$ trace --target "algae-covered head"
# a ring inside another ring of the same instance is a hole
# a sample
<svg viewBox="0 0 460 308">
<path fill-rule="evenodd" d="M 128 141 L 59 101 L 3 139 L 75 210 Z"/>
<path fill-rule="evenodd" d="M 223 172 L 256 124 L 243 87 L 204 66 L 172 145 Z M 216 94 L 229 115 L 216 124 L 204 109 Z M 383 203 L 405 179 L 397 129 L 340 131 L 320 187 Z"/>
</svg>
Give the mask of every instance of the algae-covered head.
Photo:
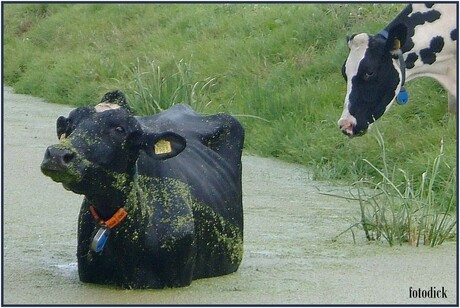
<svg viewBox="0 0 460 308">
<path fill-rule="evenodd" d="M 81 107 L 73 110 L 68 117 L 60 116 L 57 121 L 57 132 L 59 143 L 48 147 L 41 165 L 42 172 L 57 182 L 61 182 L 65 188 L 79 194 L 90 195 L 104 191 L 109 195 L 113 193 L 111 183 L 119 180 L 118 174 L 134 175 L 136 161 L 139 156 L 140 151 L 145 151 L 149 156 L 159 159 L 166 159 L 176 156 L 185 148 L 186 142 L 184 138 L 172 132 L 155 133 L 151 132 L 144 132 L 140 124 L 132 114 L 130 110 L 116 104 L 104 102 L 94 107 Z M 169 145 L 168 151 L 158 152 L 158 145 L 162 146 Z"/>
</svg>

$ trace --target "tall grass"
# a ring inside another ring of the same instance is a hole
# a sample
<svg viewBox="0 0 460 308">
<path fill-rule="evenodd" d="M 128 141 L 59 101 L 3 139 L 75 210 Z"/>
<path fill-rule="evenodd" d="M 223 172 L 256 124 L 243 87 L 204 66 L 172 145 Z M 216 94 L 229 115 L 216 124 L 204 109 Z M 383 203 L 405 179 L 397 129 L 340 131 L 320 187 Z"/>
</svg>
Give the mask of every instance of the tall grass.
<svg viewBox="0 0 460 308">
<path fill-rule="evenodd" d="M 370 180 L 362 179 L 353 183 L 350 191 L 352 199 L 358 201 L 360 206 L 360 217 L 359 222 L 353 224 L 347 231 L 351 231 L 355 238 L 353 228 L 363 230 L 368 240 L 384 240 L 391 246 L 406 243 L 410 245 L 419 246 L 420 244 L 434 246 L 442 244 L 445 240 L 454 238 L 456 229 L 456 192 L 457 186 L 455 166 L 447 166 L 451 171 L 447 174 L 440 173 L 441 165 L 446 164 L 443 160 L 445 153 L 442 139 L 439 152 L 423 173 L 418 175 L 421 179 L 414 182 L 414 176 L 397 166 L 390 167 L 387 163 L 385 157 L 385 141 L 377 128 L 377 137 L 382 153 L 384 161 L 383 169 L 378 168 L 368 160 L 363 160 L 376 171 L 379 176 Z M 404 180 L 400 182 L 396 176 L 397 172 L 403 175 Z M 435 189 L 435 183 L 440 184 L 444 189 Z"/>
<path fill-rule="evenodd" d="M 208 95 L 209 90 L 214 84 L 215 79 L 211 77 L 196 82 L 196 78 L 190 64 L 181 59 L 176 66 L 176 72 L 169 74 L 163 72 L 161 67 L 152 60 L 147 59 L 141 60 L 138 58 L 129 68 L 133 76 L 133 81 L 126 88 L 126 93 L 132 98 L 131 105 L 139 114 L 154 114 L 167 109 L 173 105 L 179 103 L 187 103 L 193 107 L 198 112 L 205 113 L 208 106 L 212 102 Z"/>
</svg>

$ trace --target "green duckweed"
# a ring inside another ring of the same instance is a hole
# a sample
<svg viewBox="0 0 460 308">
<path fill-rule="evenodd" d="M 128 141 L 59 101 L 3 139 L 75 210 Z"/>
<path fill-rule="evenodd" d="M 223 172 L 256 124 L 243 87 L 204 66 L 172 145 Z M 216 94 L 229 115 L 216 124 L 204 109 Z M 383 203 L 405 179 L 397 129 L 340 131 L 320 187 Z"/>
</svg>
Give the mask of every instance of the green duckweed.
<svg viewBox="0 0 460 308">
<path fill-rule="evenodd" d="M 127 197 L 125 209 L 138 220 L 125 224 L 125 228 L 129 228 L 130 240 L 136 242 L 140 239 L 139 229 L 143 228 L 147 230 L 157 227 L 153 225 L 155 222 L 167 227 L 168 234 L 161 234 L 161 249 L 173 250 L 176 242 L 180 240 L 184 234 L 194 232 L 201 249 L 206 247 L 211 255 L 216 257 L 224 255 L 232 263 L 240 263 L 243 253 L 243 235 L 237 226 L 223 218 L 208 206 L 196 201 L 192 196 L 189 185 L 173 178 L 153 178 L 146 176 L 137 176 L 134 181 L 129 182 L 129 177 L 125 174 L 113 173 L 114 179 L 113 186 L 120 190 L 125 190 Z M 155 203 L 161 203 L 162 209 L 153 208 Z M 133 230 L 131 225 L 136 226 Z"/>
</svg>

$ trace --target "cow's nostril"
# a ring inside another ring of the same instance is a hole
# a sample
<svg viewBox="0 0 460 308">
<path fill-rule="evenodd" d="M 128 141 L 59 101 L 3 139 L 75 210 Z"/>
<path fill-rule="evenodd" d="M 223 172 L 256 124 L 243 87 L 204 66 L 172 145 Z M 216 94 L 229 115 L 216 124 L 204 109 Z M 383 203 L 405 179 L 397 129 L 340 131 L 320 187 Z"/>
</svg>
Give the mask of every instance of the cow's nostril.
<svg viewBox="0 0 460 308">
<path fill-rule="evenodd" d="M 76 154 L 70 151 L 70 150 L 58 148 L 53 146 L 51 146 L 46 149 L 44 158 L 43 162 L 44 166 L 48 166 L 50 168 L 66 168 L 69 163 L 75 158 Z"/>
<path fill-rule="evenodd" d="M 67 153 L 65 154 L 64 154 L 62 159 L 63 159 L 64 164 L 67 164 L 72 161 L 75 156 L 74 153 Z"/>
<path fill-rule="evenodd" d="M 341 119 L 338 123 L 341 131 L 342 131 L 342 133 L 350 137 L 353 137 L 353 123 L 345 119 Z"/>
</svg>

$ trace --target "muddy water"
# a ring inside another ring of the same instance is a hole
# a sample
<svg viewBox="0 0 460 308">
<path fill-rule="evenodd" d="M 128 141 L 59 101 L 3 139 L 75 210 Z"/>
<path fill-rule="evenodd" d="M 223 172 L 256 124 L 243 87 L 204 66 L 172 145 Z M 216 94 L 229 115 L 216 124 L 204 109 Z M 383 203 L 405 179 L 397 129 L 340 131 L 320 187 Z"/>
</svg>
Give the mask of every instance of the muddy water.
<svg viewBox="0 0 460 308">
<path fill-rule="evenodd" d="M 243 177 L 245 232 L 244 259 L 238 272 L 222 277 L 194 281 L 188 288 L 153 290 L 125 290 L 104 286 L 79 283 L 76 260 L 76 229 L 79 207 L 82 197 L 67 191 L 41 174 L 39 168 L 46 146 L 56 142 L 55 121 L 58 116 L 67 114 L 71 108 L 46 103 L 39 99 L 14 93 L 7 87 L 4 91 L 4 201 L 3 207 L 4 241 L 3 251 L 4 257 L 4 304 L 268 304 L 429 304 L 454 304 L 456 300 L 456 243 L 448 243 L 436 248 L 389 247 L 385 245 L 365 242 L 363 233 L 357 233 L 357 243 L 353 244 L 352 236 L 347 234 L 332 242 L 334 237 L 347 228 L 358 215 L 357 204 L 320 193 L 341 193 L 346 189 L 311 181 L 307 171 L 300 166 L 288 164 L 274 160 L 250 156 L 243 156 Z M 414 299 L 409 296 L 410 286 L 414 289 L 444 288 L 447 299 Z"/>
</svg>

